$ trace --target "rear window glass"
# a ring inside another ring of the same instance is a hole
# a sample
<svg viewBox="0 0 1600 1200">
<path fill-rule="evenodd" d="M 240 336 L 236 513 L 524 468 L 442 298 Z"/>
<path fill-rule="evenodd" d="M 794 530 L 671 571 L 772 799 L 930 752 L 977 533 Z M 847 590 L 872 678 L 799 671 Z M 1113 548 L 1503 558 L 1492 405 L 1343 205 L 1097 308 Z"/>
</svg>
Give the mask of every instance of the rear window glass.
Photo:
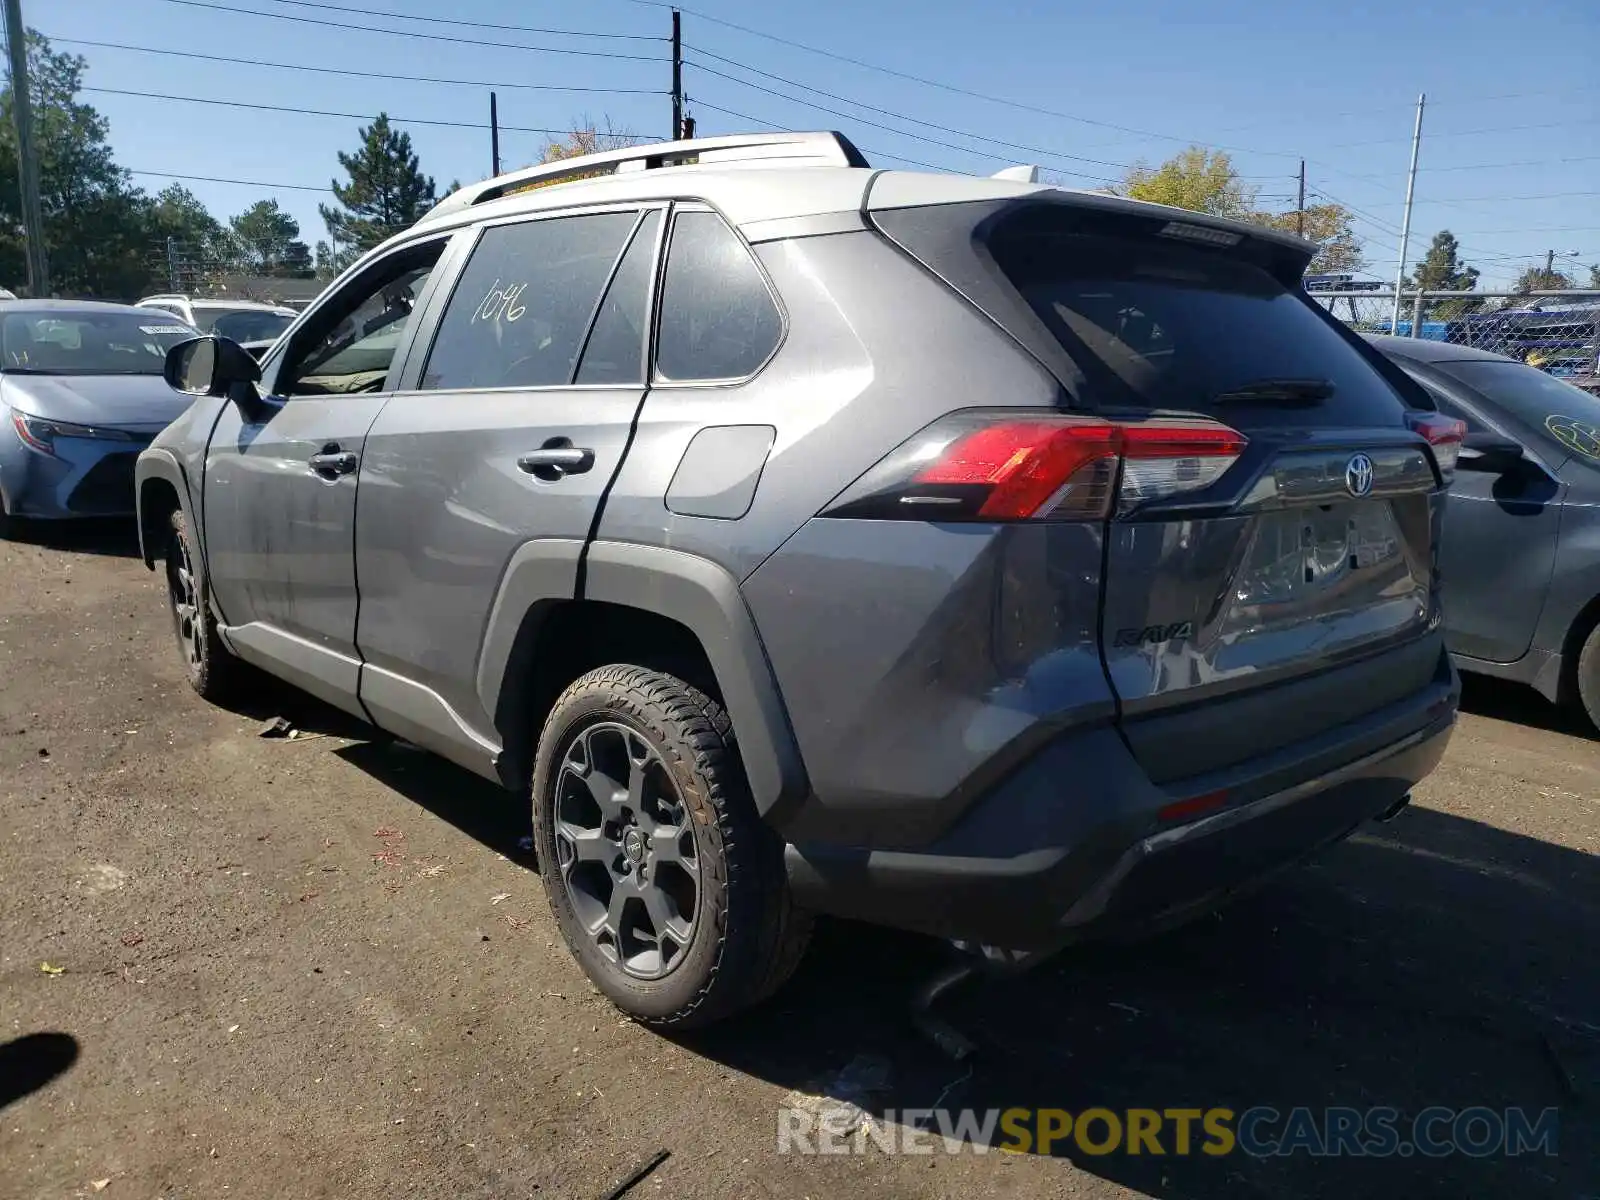
<svg viewBox="0 0 1600 1200">
<path fill-rule="evenodd" d="M 1432 363 L 1433 368 L 1478 393 L 1492 410 L 1500 412 L 1524 439 L 1530 434 L 1538 441 L 1560 445 L 1558 455 L 1566 453 L 1592 467 L 1600 467 L 1600 399 L 1565 381 L 1536 368 L 1517 363 L 1488 360 L 1463 360 Z"/>
<path fill-rule="evenodd" d="M 1324 381 L 1333 386 L 1333 398 L 1320 405 L 1323 419 L 1334 406 L 1342 423 L 1396 424 L 1400 419 L 1400 399 L 1360 352 L 1314 312 L 1302 296 L 1253 263 L 1218 252 L 1169 243 L 1150 237 L 1094 235 L 1052 229 L 1050 213 L 1024 215 L 1000 225 L 987 242 L 994 262 L 1085 375 L 1085 399 L 1098 406 L 1214 411 L 1224 394 L 1269 380 Z"/>
</svg>

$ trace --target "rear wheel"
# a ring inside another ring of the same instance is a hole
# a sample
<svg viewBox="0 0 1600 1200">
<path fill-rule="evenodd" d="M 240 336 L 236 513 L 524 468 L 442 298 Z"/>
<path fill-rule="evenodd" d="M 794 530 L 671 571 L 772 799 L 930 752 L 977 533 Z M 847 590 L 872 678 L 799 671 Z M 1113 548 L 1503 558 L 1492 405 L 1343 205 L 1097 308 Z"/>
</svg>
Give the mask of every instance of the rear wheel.
<svg viewBox="0 0 1600 1200">
<path fill-rule="evenodd" d="M 637 666 L 613 665 L 594 670 L 573 683 L 556 702 L 540 738 L 533 789 L 535 839 L 548 899 L 568 946 L 586 973 L 619 1008 L 649 1025 L 682 1028 L 708 1024 L 771 994 L 794 972 L 809 937 L 810 918 L 792 907 L 783 868 L 781 840 L 756 816 L 727 716 L 717 702 L 677 677 Z"/>
<path fill-rule="evenodd" d="M 209 605 L 209 597 L 203 578 L 194 569 L 194 553 L 185 514 L 181 508 L 172 512 L 165 562 L 169 607 L 175 636 L 190 686 L 204 699 L 215 702 L 225 699 L 234 688 L 243 665 L 221 642 Z"/>
</svg>

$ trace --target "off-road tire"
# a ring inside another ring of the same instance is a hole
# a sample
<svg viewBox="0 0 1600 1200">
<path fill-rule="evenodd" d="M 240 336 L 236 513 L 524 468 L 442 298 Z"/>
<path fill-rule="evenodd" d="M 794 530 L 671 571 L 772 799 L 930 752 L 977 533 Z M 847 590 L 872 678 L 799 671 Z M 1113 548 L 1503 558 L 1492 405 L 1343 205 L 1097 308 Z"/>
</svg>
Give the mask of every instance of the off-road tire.
<svg viewBox="0 0 1600 1200">
<path fill-rule="evenodd" d="M 172 512 L 164 563 L 164 578 L 167 584 L 168 605 L 175 638 L 189 684 L 200 697 L 212 703 L 221 703 L 237 694 L 246 668 L 221 642 L 209 601 L 209 590 L 202 572 L 194 571 L 193 564 L 197 559 L 184 512 L 180 507 Z M 178 597 L 180 571 L 188 571 L 193 612 L 187 632 Z"/>
<path fill-rule="evenodd" d="M 540 733 L 532 790 L 535 844 L 548 899 L 568 947 L 591 980 L 623 1011 L 646 1025 L 683 1030 L 710 1024 L 770 996 L 793 975 L 812 932 L 810 914 L 793 906 L 783 866 L 781 838 L 760 820 L 754 808 L 728 716 L 717 701 L 675 676 L 636 665 L 604 665 L 579 678 L 557 699 Z M 670 971 L 652 981 L 633 977 L 607 956 L 577 916 L 557 854 L 553 808 L 563 756 L 586 727 L 604 722 L 624 726 L 646 739 L 673 781 L 693 829 L 700 870 L 693 938 Z"/>
</svg>

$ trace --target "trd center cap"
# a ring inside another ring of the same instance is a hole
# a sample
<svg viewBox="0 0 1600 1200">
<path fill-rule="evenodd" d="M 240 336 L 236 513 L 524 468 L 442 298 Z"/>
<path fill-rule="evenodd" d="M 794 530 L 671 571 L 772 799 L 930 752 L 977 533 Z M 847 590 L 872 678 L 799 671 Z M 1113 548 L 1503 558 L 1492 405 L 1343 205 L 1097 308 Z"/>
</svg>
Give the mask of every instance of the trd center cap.
<svg viewBox="0 0 1600 1200">
<path fill-rule="evenodd" d="M 637 864 L 644 860 L 646 851 L 646 840 L 640 829 L 632 828 L 625 833 L 622 843 L 622 848 L 625 855 L 630 862 Z"/>
</svg>

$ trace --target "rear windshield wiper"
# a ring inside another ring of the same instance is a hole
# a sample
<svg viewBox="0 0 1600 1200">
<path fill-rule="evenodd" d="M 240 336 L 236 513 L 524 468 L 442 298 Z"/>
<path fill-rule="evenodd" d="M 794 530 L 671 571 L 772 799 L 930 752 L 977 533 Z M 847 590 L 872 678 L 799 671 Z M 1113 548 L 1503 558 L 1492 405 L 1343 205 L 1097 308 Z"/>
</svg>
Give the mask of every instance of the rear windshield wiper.
<svg viewBox="0 0 1600 1200">
<path fill-rule="evenodd" d="M 1210 402 L 1215 405 L 1234 403 L 1288 404 L 1292 405 L 1311 404 L 1331 398 L 1335 394 L 1336 386 L 1331 380 L 1315 378 L 1264 378 L 1224 391 L 1212 397 Z"/>
</svg>

